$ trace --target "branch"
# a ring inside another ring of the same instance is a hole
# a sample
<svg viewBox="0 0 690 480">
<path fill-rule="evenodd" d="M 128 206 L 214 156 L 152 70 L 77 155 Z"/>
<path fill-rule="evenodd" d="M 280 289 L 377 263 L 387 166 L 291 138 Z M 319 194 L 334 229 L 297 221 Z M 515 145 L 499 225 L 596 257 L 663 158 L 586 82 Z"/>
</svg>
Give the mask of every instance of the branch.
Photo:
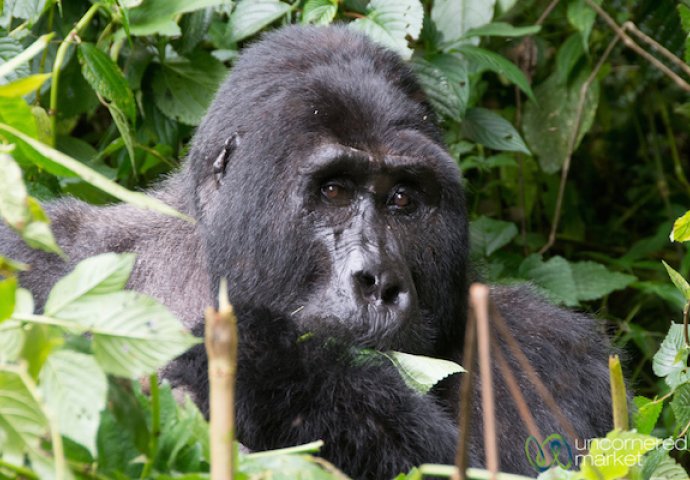
<svg viewBox="0 0 690 480">
<path fill-rule="evenodd" d="M 566 157 L 563 164 L 557 200 L 548 240 L 538 253 L 542 254 L 551 248 L 555 242 L 556 234 L 559 224 L 565 188 L 573 153 L 581 127 L 583 113 L 588 91 L 601 68 L 619 39 L 617 34 L 611 41 L 595 67 L 589 76 L 580 88 L 579 97 L 574 125 L 568 144 Z"/>
</svg>

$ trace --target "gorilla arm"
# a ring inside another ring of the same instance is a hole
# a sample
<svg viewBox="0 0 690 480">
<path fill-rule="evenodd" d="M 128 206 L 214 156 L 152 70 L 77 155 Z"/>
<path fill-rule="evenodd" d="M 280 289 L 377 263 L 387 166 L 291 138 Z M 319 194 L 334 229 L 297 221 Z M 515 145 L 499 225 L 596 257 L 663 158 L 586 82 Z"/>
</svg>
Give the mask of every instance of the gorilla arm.
<svg viewBox="0 0 690 480">
<path fill-rule="evenodd" d="M 239 440 L 252 450 L 273 449 L 305 443 L 320 439 L 325 441 L 320 454 L 355 478 L 390 478 L 423 463 L 452 463 L 456 446 L 457 433 L 454 419 L 436 403 L 433 396 L 423 396 L 411 390 L 391 363 L 379 357 L 355 358 L 355 354 L 341 342 L 330 341 L 321 335 L 302 340 L 290 319 L 276 317 L 265 311 L 249 311 L 238 307 L 239 331 L 239 361 L 236 394 L 237 426 Z M 207 361 L 203 346 L 197 346 L 178 359 L 167 376 L 174 386 L 181 385 L 191 389 L 202 409 L 208 409 Z"/>
</svg>

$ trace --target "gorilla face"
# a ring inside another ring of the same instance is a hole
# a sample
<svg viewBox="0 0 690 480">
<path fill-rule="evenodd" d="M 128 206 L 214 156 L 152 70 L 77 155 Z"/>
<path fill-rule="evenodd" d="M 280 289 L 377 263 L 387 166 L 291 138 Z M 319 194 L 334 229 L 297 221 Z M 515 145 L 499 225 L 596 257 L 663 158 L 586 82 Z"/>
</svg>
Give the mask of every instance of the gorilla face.
<svg viewBox="0 0 690 480">
<path fill-rule="evenodd" d="M 293 317 L 303 331 L 328 331 L 366 347 L 442 355 L 451 343 L 457 347 L 465 316 L 467 224 L 459 170 L 442 146 L 420 89 L 407 67 L 394 55 L 345 29 L 302 29 L 298 45 L 288 29 L 268 36 L 273 40 L 246 49 L 200 127 L 190 154 L 191 172 L 209 172 L 196 177 L 194 187 L 213 284 L 227 276 L 232 302 L 264 307 Z M 223 155 L 224 142 L 235 133 L 239 139 L 218 184 L 211 174 L 211 161 Z M 348 48 L 324 49 L 323 57 L 314 53 L 313 45 L 336 40 Z M 270 43 L 285 45 L 284 50 L 265 52 Z M 202 159 L 204 168 L 193 166 Z"/>
</svg>

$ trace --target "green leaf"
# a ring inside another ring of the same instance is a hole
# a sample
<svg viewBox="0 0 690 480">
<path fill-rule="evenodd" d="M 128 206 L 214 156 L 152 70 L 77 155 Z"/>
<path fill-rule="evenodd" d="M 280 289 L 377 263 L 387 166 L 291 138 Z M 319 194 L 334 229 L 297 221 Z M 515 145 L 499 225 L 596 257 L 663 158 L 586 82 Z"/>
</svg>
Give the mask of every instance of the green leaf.
<svg viewBox="0 0 690 480">
<path fill-rule="evenodd" d="M 427 394 L 431 389 L 437 383 L 450 375 L 466 371 L 459 365 L 451 361 L 419 355 L 415 355 L 394 351 L 385 354 L 394 364 L 409 387 L 423 394 Z"/>
<path fill-rule="evenodd" d="M 227 74 L 227 70 L 221 62 L 207 54 L 196 53 L 193 58 L 170 61 L 156 67 L 153 76 L 152 84 L 156 106 L 168 117 L 190 125 L 198 125 L 203 117 L 214 96 L 216 90 Z"/>
<path fill-rule="evenodd" d="M 637 279 L 636 277 L 631 275 L 610 271 L 603 265 L 589 261 L 584 261 L 580 262 L 570 263 L 577 290 L 577 296 L 579 301 L 589 301 L 601 298 L 616 290 L 624 289 Z"/>
<path fill-rule="evenodd" d="M 19 360 L 25 341 L 25 335 L 24 328 L 21 322 L 10 320 L 0 323 L 0 364 L 15 363 Z M 2 433 L 0 433 L 0 450 L 2 445 Z"/>
<path fill-rule="evenodd" d="M 650 434 L 654 428 L 663 408 L 663 401 L 654 401 L 642 396 L 635 396 L 632 401 L 636 407 L 636 409 L 633 414 L 633 423 L 635 428 L 639 433 Z"/>
<path fill-rule="evenodd" d="M 82 261 L 73 271 L 61 280 L 50 293 L 45 309 L 47 317 L 52 317 L 60 321 L 59 326 L 70 321 L 76 333 L 89 332 L 93 339 L 93 348 L 96 359 L 106 372 L 131 378 L 136 378 L 153 372 L 199 341 L 184 330 L 181 324 L 165 307 L 149 297 L 130 291 L 116 291 L 124 286 L 133 264 L 133 255 L 108 253 Z"/>
<path fill-rule="evenodd" d="M 130 34 L 136 36 L 144 36 L 156 34 L 167 36 L 178 36 L 182 34 L 180 28 L 177 24 L 176 18 L 181 14 L 219 5 L 226 3 L 226 0 L 147 0 L 142 2 L 135 8 L 129 10 L 129 24 Z"/>
<path fill-rule="evenodd" d="M 118 108 L 119 107 L 113 103 L 108 104 L 108 109 L 114 121 L 124 143 L 129 156 L 133 172 L 136 172 L 134 145 L 134 141 L 130 127 L 130 125 L 124 112 Z"/>
<path fill-rule="evenodd" d="M 50 33 L 41 36 L 25 50 L 11 57 L 5 62 L 0 65 L 0 78 L 5 77 L 30 60 L 45 49 L 54 35 L 54 33 Z"/>
<path fill-rule="evenodd" d="M 686 383 L 678 387 L 674 392 L 673 399 L 670 404 L 675 417 L 676 424 L 682 428 L 690 423 L 690 384 Z"/>
<path fill-rule="evenodd" d="M 437 30 L 440 34 L 442 42 L 447 43 L 454 42 L 467 34 L 471 30 L 490 23 L 494 14 L 495 0 L 437 0 L 433 2 L 431 10 L 431 18 Z M 474 39 L 473 43 L 478 44 L 478 39 Z"/>
<path fill-rule="evenodd" d="M 55 317 L 60 321 L 73 323 L 76 332 L 89 332 L 93 339 L 93 348 L 96 359 L 103 369 L 108 373 L 129 378 L 136 378 L 153 373 L 171 360 L 199 342 L 197 338 L 187 333 L 178 320 L 162 305 L 150 297 L 131 291 L 123 291 L 97 295 L 88 295 L 63 308 Z"/>
<path fill-rule="evenodd" d="M 527 78 L 523 72 L 514 64 L 501 55 L 495 53 L 485 49 L 469 45 L 464 45 L 451 49 L 462 54 L 474 66 L 473 70 L 479 73 L 485 70 L 493 71 L 504 76 L 511 82 L 520 88 L 530 99 L 535 100 L 534 94 Z"/>
<path fill-rule="evenodd" d="M 51 77 L 52 73 L 47 73 L 45 74 L 37 74 L 15 80 L 5 85 L 0 85 L 0 97 L 22 97 L 39 89 L 47 79 Z"/>
<path fill-rule="evenodd" d="M 560 170 L 567 155 L 571 135 L 576 126 L 577 107 L 580 89 L 589 74 L 585 69 L 577 78 L 567 85 L 561 83 L 557 74 L 550 76 L 546 81 L 535 88 L 535 93 L 540 103 L 530 101 L 526 103 L 523 121 L 523 128 L 526 139 L 531 149 L 538 158 L 541 168 L 547 173 L 554 173 Z M 594 81 L 588 90 L 581 119 L 581 124 L 574 146 L 576 148 L 593 123 L 599 99 L 599 89 L 598 82 Z"/>
<path fill-rule="evenodd" d="M 469 139 L 486 146 L 497 150 L 521 152 L 530 155 L 530 152 L 518 132 L 509 122 L 499 115 L 487 109 L 477 107 L 468 110 L 461 124 L 461 130 L 464 136 Z"/>
<path fill-rule="evenodd" d="M 588 51 L 588 44 L 589 38 L 596 16 L 596 12 L 590 8 L 584 0 L 570 0 L 568 4 L 567 15 L 569 21 L 580 33 L 583 47 L 585 51 Z M 601 5 L 601 0 L 593 0 L 597 5 Z"/>
<path fill-rule="evenodd" d="M 690 211 L 689 211 L 675 221 L 673 227 L 670 237 L 671 241 L 685 242 L 690 240 Z"/>
<path fill-rule="evenodd" d="M 237 4 L 230 17 L 229 22 L 229 29 L 231 37 L 231 41 L 237 42 L 246 38 L 256 33 L 268 25 L 279 19 L 291 10 L 291 6 L 277 0 L 240 0 Z"/>
<path fill-rule="evenodd" d="M 97 94 L 113 104 L 126 115 L 131 124 L 135 122 L 136 110 L 133 95 L 123 73 L 114 61 L 104 52 L 94 45 L 89 43 L 80 43 L 78 47 L 79 60 L 82 66 L 82 73 Z"/>
<path fill-rule="evenodd" d="M 308 24 L 326 25 L 332 22 L 337 12 L 338 6 L 337 0 L 307 0 L 304 6 L 302 14 L 302 22 Z"/>
<path fill-rule="evenodd" d="M 690 371 L 687 364 L 689 349 L 685 344 L 684 335 L 684 329 L 683 324 L 671 324 L 671 326 L 658 351 L 653 358 L 652 367 L 655 374 L 660 377 L 664 378 L 666 382 L 671 388 L 675 388 L 682 384 L 690 381 Z"/>
<path fill-rule="evenodd" d="M 22 231 L 26 225 L 30 220 L 27 205 L 27 192 L 24 183 L 21 169 L 10 155 L 0 153 L 0 216 L 8 225 L 17 230 Z"/>
<path fill-rule="evenodd" d="M 496 251 L 509 243 L 518 233 L 518 229 L 514 223 L 493 219 L 482 215 L 481 217 L 470 223 L 470 231 L 471 247 L 474 253 L 478 251 L 484 256 L 489 256 Z"/>
<path fill-rule="evenodd" d="M 647 480 L 688 480 L 690 478 L 684 468 L 675 461 L 670 455 L 670 451 L 662 447 L 649 453 L 644 457 L 642 467 L 641 478 Z"/>
<path fill-rule="evenodd" d="M 543 289 L 546 294 L 553 300 L 568 306 L 574 306 L 578 305 L 577 291 L 570 264 L 563 258 L 558 255 L 544 262 L 540 254 L 532 254 L 525 259 L 519 267 L 518 272 L 521 278 L 530 280 Z"/>
<path fill-rule="evenodd" d="M 460 122 L 464 115 L 469 97 L 469 80 L 466 66 L 463 60 L 449 54 L 437 54 L 425 59 L 420 57 L 413 59 L 411 64 L 424 91 L 433 107 L 439 114 Z"/>
<path fill-rule="evenodd" d="M 517 37 L 537 34 L 541 29 L 541 25 L 536 25 L 520 27 L 516 27 L 504 22 L 493 22 L 474 28 L 469 29 L 463 36 L 463 38 L 491 36 L 506 37 Z"/>
<path fill-rule="evenodd" d="M 24 453 L 28 451 L 38 452 L 41 439 L 48 436 L 49 424 L 40 404 L 32 393 L 28 374 L 17 368 L 4 365 L 0 365 L 0 449 L 3 453 L 3 457 L 21 459 Z"/>
<path fill-rule="evenodd" d="M 100 420 L 100 411 L 106 407 L 107 380 L 105 375 L 92 356 L 67 350 L 63 350 L 51 354 L 42 367 L 39 378 L 40 388 L 47 405 L 56 416 L 60 432 L 88 449 L 91 454 L 95 456 L 96 448 L 96 437 Z"/>
<path fill-rule="evenodd" d="M 662 260 L 663 265 L 666 269 L 669 276 L 676 287 L 681 293 L 686 300 L 690 301 L 690 285 L 679 273 L 669 266 L 666 262 Z"/>
<path fill-rule="evenodd" d="M 420 0 L 371 0 L 367 7 L 367 17 L 359 18 L 352 22 L 348 26 L 364 33 L 376 42 L 395 51 L 405 59 L 409 59 L 413 53 L 409 47 L 407 38 L 417 39 L 421 31 L 424 12 Z"/>
<path fill-rule="evenodd" d="M 580 59 L 584 56 L 585 52 L 582 46 L 581 37 L 580 33 L 575 33 L 567 38 L 560 47 L 556 56 L 556 73 L 559 83 L 564 84 L 565 85 L 568 81 L 571 73 Z"/>
<path fill-rule="evenodd" d="M 43 251 L 55 253 L 62 256 L 64 255 L 61 249 L 55 239 L 48 223 L 47 222 L 33 221 L 26 226 L 21 233 L 24 240 L 30 247 L 43 250 Z"/>
<path fill-rule="evenodd" d="M 11 277 L 0 280 L 0 324 L 10 317 L 14 310 L 17 285 L 17 281 L 16 277 Z"/>
<path fill-rule="evenodd" d="M 597 438 L 591 441 L 588 455 L 584 456 L 581 467 L 581 472 L 587 480 L 603 479 L 610 480 L 626 477 L 631 467 L 637 465 L 645 453 L 656 448 L 662 441 L 657 438 L 632 431 L 614 431 L 607 434 L 606 439 Z"/>
<path fill-rule="evenodd" d="M 89 168 L 80 162 L 46 145 L 31 138 L 8 125 L 0 123 L 0 131 L 8 132 L 17 137 L 43 156 L 45 160 L 38 165 L 49 164 L 58 165 L 80 177 L 85 181 L 118 199 L 141 208 L 153 210 L 157 212 L 191 221 L 193 220 L 157 199 L 138 192 L 132 192 L 108 179 L 104 176 Z"/>
<path fill-rule="evenodd" d="M 317 463 L 310 455 L 268 455 L 266 456 L 242 456 L 240 466 L 240 473 L 245 474 L 249 478 L 269 478 L 273 480 L 292 480 L 296 479 L 313 480 L 333 480 L 334 475 L 324 468 L 329 463 L 323 464 L 322 459 Z"/>
<path fill-rule="evenodd" d="M 78 264 L 73 271 L 58 281 L 49 293 L 44 309 L 46 316 L 58 316 L 61 310 L 83 297 L 89 295 L 96 295 L 114 292 L 122 290 L 125 286 L 133 269 L 136 257 L 133 253 L 116 254 L 111 252 L 102 254 L 85 259 Z"/>
</svg>

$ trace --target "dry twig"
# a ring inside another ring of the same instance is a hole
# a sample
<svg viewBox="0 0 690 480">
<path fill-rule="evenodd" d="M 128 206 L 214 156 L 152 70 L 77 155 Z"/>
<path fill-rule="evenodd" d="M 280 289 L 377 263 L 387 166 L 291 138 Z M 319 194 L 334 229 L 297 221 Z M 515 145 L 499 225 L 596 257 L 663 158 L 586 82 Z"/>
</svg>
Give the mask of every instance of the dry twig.
<svg viewBox="0 0 690 480">
<path fill-rule="evenodd" d="M 210 442 L 211 480 L 232 480 L 234 476 L 234 470 L 236 466 L 235 451 L 233 444 L 234 436 L 234 392 L 237 364 L 237 352 L 238 340 L 236 316 L 227 296 L 227 282 L 222 278 L 219 293 L 219 308 L 218 312 L 210 306 L 205 313 L 205 345 L 208 356 L 208 368 L 210 395 Z"/>
</svg>

